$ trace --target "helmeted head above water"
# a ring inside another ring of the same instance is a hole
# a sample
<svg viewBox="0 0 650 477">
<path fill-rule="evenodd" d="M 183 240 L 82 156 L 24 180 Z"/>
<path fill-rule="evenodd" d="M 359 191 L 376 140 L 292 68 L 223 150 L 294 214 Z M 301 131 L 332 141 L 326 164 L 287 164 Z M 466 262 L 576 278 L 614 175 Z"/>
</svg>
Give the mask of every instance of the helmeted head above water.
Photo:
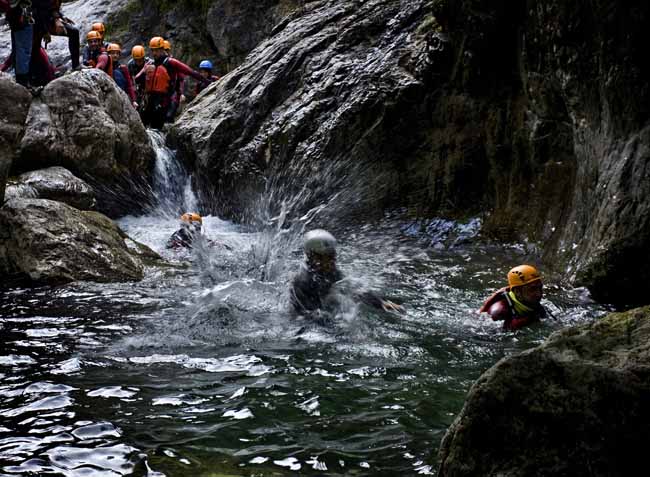
<svg viewBox="0 0 650 477">
<path fill-rule="evenodd" d="M 180 218 L 182 227 L 186 227 L 191 229 L 201 231 L 203 221 L 201 216 L 196 213 L 184 213 Z"/>
<path fill-rule="evenodd" d="M 315 254 L 329 256 L 335 256 L 337 243 L 333 235 L 322 229 L 318 229 L 307 232 L 305 235 L 303 247 L 306 255 Z"/>
<path fill-rule="evenodd" d="M 511 288 L 526 285 L 533 282 L 537 281 L 541 281 L 542 278 L 539 272 L 535 267 L 528 265 L 521 265 L 511 269 L 508 273 L 508 283 Z"/>
<path fill-rule="evenodd" d="M 336 270 L 336 252 L 337 242 L 333 235 L 322 229 L 316 229 L 306 233 L 304 239 L 303 248 L 307 258 L 307 262 L 311 269 L 323 273 L 330 273 Z"/>
<path fill-rule="evenodd" d="M 515 296 L 525 304 L 533 306 L 539 303 L 543 294 L 543 289 L 542 278 L 539 272 L 535 267 L 528 265 L 520 265 L 510 270 L 508 274 L 508 282 L 511 289 Z"/>
</svg>

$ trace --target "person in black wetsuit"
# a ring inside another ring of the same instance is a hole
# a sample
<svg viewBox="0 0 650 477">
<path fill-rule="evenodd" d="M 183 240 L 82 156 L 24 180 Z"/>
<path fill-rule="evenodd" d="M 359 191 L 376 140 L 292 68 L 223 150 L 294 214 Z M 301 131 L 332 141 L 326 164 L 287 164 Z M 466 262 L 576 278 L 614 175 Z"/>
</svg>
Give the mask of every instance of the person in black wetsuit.
<svg viewBox="0 0 650 477">
<path fill-rule="evenodd" d="M 169 239 L 167 243 L 167 248 L 177 249 L 180 248 L 192 248 L 194 240 L 201 235 L 202 229 L 202 217 L 196 213 L 186 213 L 181 216 L 181 228 L 174 233 Z"/>
<path fill-rule="evenodd" d="M 336 266 L 336 239 L 327 231 L 319 229 L 306 233 L 304 241 L 304 249 L 306 260 L 297 275 L 293 278 L 290 293 L 290 302 L 295 312 L 299 314 L 306 314 L 322 309 L 334 284 L 343 280 L 344 275 Z M 402 307 L 371 292 L 365 292 L 354 295 L 362 302 L 375 308 L 387 311 L 404 312 Z"/>
</svg>

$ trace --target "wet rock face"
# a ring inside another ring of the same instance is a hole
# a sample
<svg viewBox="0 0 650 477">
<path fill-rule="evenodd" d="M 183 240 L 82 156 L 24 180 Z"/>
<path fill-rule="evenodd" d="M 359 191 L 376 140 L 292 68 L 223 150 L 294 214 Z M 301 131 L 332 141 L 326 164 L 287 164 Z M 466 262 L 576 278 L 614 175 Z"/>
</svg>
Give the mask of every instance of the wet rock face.
<svg viewBox="0 0 650 477">
<path fill-rule="evenodd" d="M 646 443 L 650 440 L 650 350 L 650 308 L 646 307 L 619 314 L 613 314 L 595 323 L 558 332 L 543 345 L 520 355 L 504 359 L 484 374 L 471 388 L 466 404 L 443 440 L 440 451 L 440 476 L 506 475 L 511 476 L 537 475 L 542 476 L 562 475 L 591 476 L 634 475 L 645 466 Z"/>
<path fill-rule="evenodd" d="M 5 184 L 8 173 L 24 131 L 24 126 L 31 99 L 31 95 L 26 89 L 12 81 L 9 76 L 0 73 L 0 205 L 4 200 Z"/>
<path fill-rule="evenodd" d="M 76 177 L 66 169 L 61 167 L 53 167 L 21 174 L 14 180 L 10 181 L 6 189 L 6 196 L 7 200 L 18 198 L 39 198 L 59 201 L 81 210 L 89 210 L 94 208 L 96 204 L 93 190 L 87 183 Z"/>
<path fill-rule="evenodd" d="M 0 211 L 0 274 L 4 279 L 25 278 L 34 283 L 61 283 L 79 280 L 106 282 L 137 281 L 143 278 L 143 259 L 158 258 L 155 253 L 146 247 L 131 240 L 107 216 L 94 212 L 84 212 L 59 202 L 43 199 L 16 199 L 8 201 Z"/>
<path fill-rule="evenodd" d="M 14 164 L 13 170 L 17 173 L 51 166 L 63 166 L 79 177 L 89 182 L 96 192 L 99 210 L 111 216 L 123 215 L 141 209 L 146 200 L 149 180 L 153 169 L 155 155 L 147 134 L 137 113 L 130 105 L 127 97 L 106 74 L 98 70 L 86 70 L 64 76 L 48 84 L 39 96 L 32 101 L 24 136 L 21 143 L 20 158 Z"/>
<path fill-rule="evenodd" d="M 274 200 L 303 211 L 340 192 L 336 204 L 347 216 L 370 209 L 379 210 L 399 187 L 399 163 L 414 145 L 413 125 L 424 95 L 422 83 L 399 64 L 406 52 L 419 48 L 414 34 L 427 12 L 427 1 L 406 2 L 375 0 L 366 2 L 348 1 L 325 1 L 308 3 L 296 18 L 288 20 L 273 37 L 259 45 L 239 68 L 220 81 L 194 102 L 177 123 L 173 133 L 181 154 L 202 173 L 196 176 L 203 191 L 206 205 L 219 207 L 219 212 L 245 220 L 257 210 L 260 193 L 268 188 Z"/>
</svg>

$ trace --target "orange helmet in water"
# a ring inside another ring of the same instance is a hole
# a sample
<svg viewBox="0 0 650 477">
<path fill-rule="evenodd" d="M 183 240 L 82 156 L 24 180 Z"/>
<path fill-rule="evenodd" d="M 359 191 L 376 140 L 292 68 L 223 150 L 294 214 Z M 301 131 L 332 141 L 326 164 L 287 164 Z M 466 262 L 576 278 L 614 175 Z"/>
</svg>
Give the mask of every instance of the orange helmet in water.
<svg viewBox="0 0 650 477">
<path fill-rule="evenodd" d="M 180 218 L 181 222 L 186 223 L 191 225 L 195 223 L 202 224 L 202 218 L 199 214 L 195 213 L 185 213 Z"/>
<path fill-rule="evenodd" d="M 169 52 L 170 50 L 171 52 L 171 44 L 168 40 L 164 40 L 163 44 L 164 46 L 164 50 Z"/>
<path fill-rule="evenodd" d="M 535 267 L 528 265 L 522 265 L 515 267 L 508 272 L 508 283 L 511 288 L 526 285 L 533 282 L 537 281 L 541 281 L 541 275 Z"/>
</svg>

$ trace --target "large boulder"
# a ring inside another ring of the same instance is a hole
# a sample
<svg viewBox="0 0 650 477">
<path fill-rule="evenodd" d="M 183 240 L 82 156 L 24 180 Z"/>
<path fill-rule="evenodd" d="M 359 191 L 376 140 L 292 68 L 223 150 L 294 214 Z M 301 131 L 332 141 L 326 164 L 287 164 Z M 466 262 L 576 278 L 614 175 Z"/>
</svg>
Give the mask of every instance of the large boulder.
<svg viewBox="0 0 650 477">
<path fill-rule="evenodd" d="M 416 31 L 429 12 L 427 2 L 331 0 L 308 3 L 296 16 L 279 25 L 274 35 L 256 48 L 241 66 L 212 86 L 190 106 L 176 124 L 172 134 L 184 159 L 203 173 L 196 176 L 206 207 L 220 206 L 220 213 L 241 219 L 257 213 L 260 193 L 272 186 L 275 203 L 290 205 L 298 212 L 319 204 L 339 192 L 338 199 L 329 205 L 336 206 L 339 217 L 383 208 L 399 189 L 399 160 L 414 148 L 414 122 L 425 92 L 423 85 L 401 62 L 405 54 L 423 47 Z"/>
<path fill-rule="evenodd" d="M 504 359 L 485 373 L 471 388 L 465 406 L 446 434 L 439 451 L 441 477 L 480 476 L 618 476 L 637 475 L 645 466 L 645 454 L 650 435 L 650 306 L 624 313 L 612 314 L 594 323 L 557 332 L 542 345 L 519 355 Z"/>
<path fill-rule="evenodd" d="M 103 282 L 134 281 L 143 279 L 145 261 L 159 259 L 158 255 L 147 247 L 128 238 L 115 223 L 105 216 L 96 212 L 81 211 L 62 203 L 45 199 L 16 199 L 7 202 L 0 210 L 0 275 L 5 279 L 26 279 L 35 283 L 60 283 L 78 280 Z"/>
<path fill-rule="evenodd" d="M 87 181 L 96 190 L 99 210 L 111 216 L 118 216 L 141 209 L 148 196 L 148 187 L 155 160 L 155 154 L 147 133 L 139 117 L 126 96 L 109 76 L 98 70 L 85 70 L 67 75 L 48 84 L 32 103 L 24 136 L 22 140 L 19 160 L 14 162 L 14 172 L 22 172 L 52 166 L 62 166 L 68 169 L 75 175 Z"/>
<path fill-rule="evenodd" d="M 0 73 L 0 206 L 4 201 L 5 182 L 13 160 L 22 137 L 31 99 L 31 94 L 23 87 L 17 84 L 7 75 Z"/>
<path fill-rule="evenodd" d="M 81 210 L 89 210 L 94 208 L 96 203 L 93 189 L 84 181 L 76 177 L 66 169 L 62 167 L 50 167 L 50 168 L 24 173 L 9 182 L 6 189 L 6 196 L 7 200 L 18 198 L 39 198 L 59 201 Z"/>
</svg>

